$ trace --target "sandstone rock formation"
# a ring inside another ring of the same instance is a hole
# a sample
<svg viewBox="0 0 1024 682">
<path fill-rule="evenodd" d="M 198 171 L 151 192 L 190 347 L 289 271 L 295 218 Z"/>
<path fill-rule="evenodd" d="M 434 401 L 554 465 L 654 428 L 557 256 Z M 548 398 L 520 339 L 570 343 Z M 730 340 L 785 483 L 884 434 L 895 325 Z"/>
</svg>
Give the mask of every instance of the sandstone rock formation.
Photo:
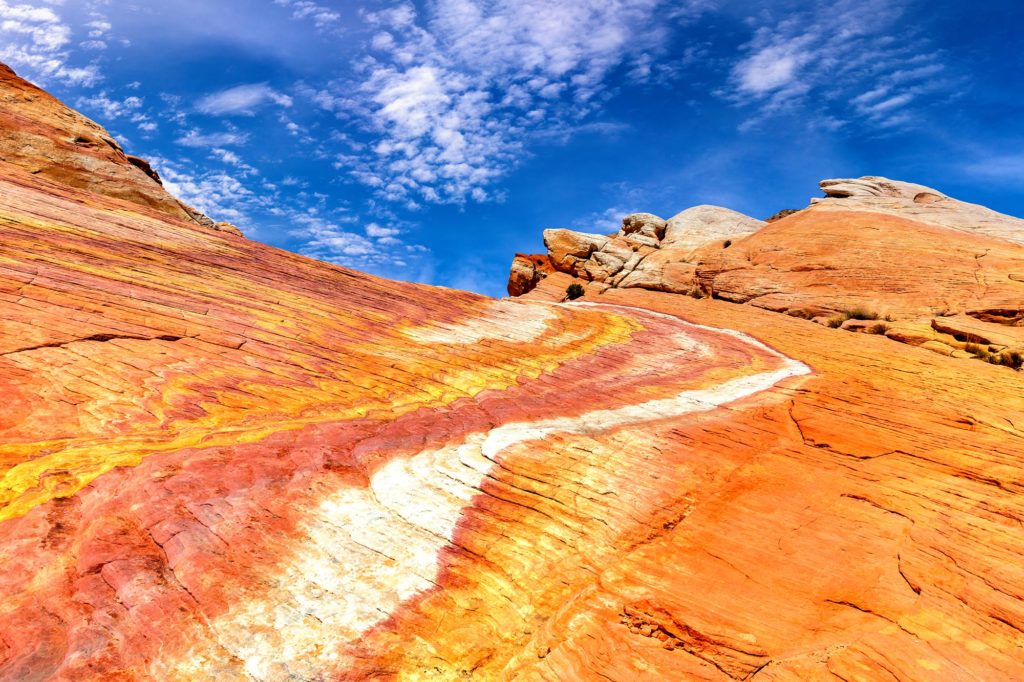
<svg viewBox="0 0 1024 682">
<path fill-rule="evenodd" d="M 533 255 L 516 253 L 514 257 L 510 272 L 507 289 L 510 296 L 520 296 L 534 289 L 539 282 L 555 271 L 547 255 Z"/>
<path fill-rule="evenodd" d="M 847 330 L 876 333 L 949 355 L 999 360 L 1002 353 L 1024 353 L 1024 341 L 1005 329 L 1024 321 L 1024 221 L 947 197 L 939 191 L 920 185 L 873 177 L 821 181 L 826 197 L 799 211 L 783 211 L 765 224 L 725 209 L 699 205 L 672 218 L 656 247 L 644 247 L 613 272 L 603 266 L 616 239 L 559 230 L 557 243 L 545 238 L 553 267 L 566 274 L 595 282 L 590 287 L 596 295 L 610 287 L 633 288 L 718 298 L 811 319 Z M 972 318 L 972 332 L 957 332 L 941 322 L 956 314 Z M 555 246 L 600 240 L 600 248 L 579 248 L 567 257 Z M 843 317 L 859 310 L 871 319 L 856 320 Z M 549 299 L 554 280 L 537 297 Z M 967 345 L 985 344 L 984 353 Z"/>
<path fill-rule="evenodd" d="M 687 423 L 806 374 L 807 367 L 743 336 L 640 310 L 494 301 L 466 293 L 380 280 L 243 240 L 229 239 L 132 204 L 58 184 L 0 163 L 0 390 L 7 406 L 0 414 L 0 556 L 9 570 L 0 575 L 0 679 L 309 679 L 338 676 L 361 680 L 379 673 L 451 679 L 474 670 L 485 679 L 519 667 L 539 626 L 557 617 L 557 604 L 588 591 L 594 568 L 676 517 L 686 507 L 663 482 L 650 448 L 619 459 L 617 443 L 668 423 Z"/>
<path fill-rule="evenodd" d="M 666 220 L 647 212 L 625 216 L 618 234 L 608 236 L 578 232 L 566 229 L 550 229 L 543 231 L 547 255 L 515 255 L 508 286 L 509 294 L 516 296 L 528 293 L 549 273 L 548 268 L 590 281 L 625 288 L 635 287 L 674 293 L 687 293 L 695 290 L 694 271 L 703 248 L 721 248 L 725 242 L 752 234 L 762 226 L 763 222 L 724 208 L 712 206 L 697 206 Z M 543 276 L 535 267 L 543 263 Z"/>
<path fill-rule="evenodd" d="M 0 162 L 20 167 L 33 174 L 76 188 L 85 189 L 152 208 L 176 218 L 195 221 L 212 228 L 213 222 L 203 214 L 184 204 L 164 190 L 160 178 L 147 161 L 124 153 L 120 146 L 104 128 L 79 113 L 68 108 L 49 94 L 17 76 L 8 66 L 0 63 Z"/>
<path fill-rule="evenodd" d="M 654 216 L 634 218 L 613 238 L 551 236 L 559 267 L 592 275 L 581 280 L 533 260 L 522 281 L 540 280 L 524 299 L 500 301 L 448 289 L 383 280 L 214 231 L 155 207 L 0 162 L 0 631 L 0 680 L 805 680 L 1011 680 L 1024 678 L 1024 532 L 1022 375 L 987 363 L 962 361 L 875 335 L 850 333 L 754 306 L 627 287 L 592 279 L 593 253 L 608 255 L 668 252 Z M 1019 306 L 981 295 L 903 333 L 1009 346 L 1018 336 Z M 841 236 L 915 235 L 985 241 L 1001 272 L 1019 257 L 1014 244 L 876 213 L 889 223 L 857 223 Z M 695 269 L 772 231 L 806 234 L 805 219 L 832 226 L 862 214 L 813 207 L 725 247 L 721 231 L 686 255 Z M 582 302 L 555 304 L 572 280 L 588 287 Z M 751 225 L 723 213 L 738 230 Z"/>
<path fill-rule="evenodd" d="M 879 177 L 869 176 L 856 179 L 842 179 L 824 180 L 819 184 L 826 197 L 812 199 L 812 204 L 817 210 L 864 211 L 893 215 L 923 223 L 994 237 L 1024 244 L 1024 220 L 1001 214 L 986 207 L 956 200 L 931 187 Z"/>
</svg>

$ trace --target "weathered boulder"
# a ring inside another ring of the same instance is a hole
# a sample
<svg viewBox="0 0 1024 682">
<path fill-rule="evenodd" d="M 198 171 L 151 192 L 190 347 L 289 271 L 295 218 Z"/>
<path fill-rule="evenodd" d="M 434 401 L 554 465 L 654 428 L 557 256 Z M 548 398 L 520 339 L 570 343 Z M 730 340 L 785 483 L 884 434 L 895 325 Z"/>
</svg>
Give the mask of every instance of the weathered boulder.
<svg viewBox="0 0 1024 682">
<path fill-rule="evenodd" d="M 543 230 L 543 240 L 553 266 L 558 270 L 582 277 L 586 276 L 585 265 L 591 254 L 599 250 L 608 243 L 610 237 L 594 234 L 577 232 L 572 230 L 556 228 Z"/>
<path fill-rule="evenodd" d="M 577 232 L 563 229 L 544 231 L 544 240 L 553 269 L 587 280 L 625 288 L 636 287 L 675 293 L 693 293 L 697 290 L 694 278 L 695 267 L 704 249 L 716 250 L 731 245 L 731 238 L 738 239 L 765 224 L 726 208 L 700 206 L 681 213 L 668 222 L 650 213 L 631 214 L 623 219 L 622 227 L 617 235 L 607 236 Z M 513 276 L 518 280 L 527 281 L 533 275 L 516 265 L 520 271 Z"/>
<path fill-rule="evenodd" d="M 662 241 L 662 248 L 670 248 L 686 252 L 691 251 L 709 242 L 727 239 L 736 240 L 753 233 L 765 226 L 764 222 L 726 208 L 707 205 L 701 205 L 687 209 L 668 220 L 664 237 Z"/>
<path fill-rule="evenodd" d="M 669 249 L 660 249 L 651 252 L 641 259 L 621 278 L 615 282 L 616 286 L 624 288 L 641 288 L 672 293 L 687 294 L 692 293 L 696 287 L 694 276 L 697 264 L 686 261 L 683 252 Z"/>
<path fill-rule="evenodd" d="M 514 257 L 507 286 L 507 290 L 510 296 L 521 296 L 533 290 L 537 284 L 555 270 L 546 254 L 517 254 Z"/>
<path fill-rule="evenodd" d="M 221 232 L 225 232 L 238 237 L 244 237 L 244 233 L 236 226 L 229 222 L 224 221 L 215 222 L 212 229 Z"/>
<path fill-rule="evenodd" d="M 646 246 L 657 247 L 659 242 L 664 236 L 667 223 L 664 219 L 649 213 L 636 213 L 624 217 L 619 234 L 634 243 L 641 244 Z"/>
</svg>

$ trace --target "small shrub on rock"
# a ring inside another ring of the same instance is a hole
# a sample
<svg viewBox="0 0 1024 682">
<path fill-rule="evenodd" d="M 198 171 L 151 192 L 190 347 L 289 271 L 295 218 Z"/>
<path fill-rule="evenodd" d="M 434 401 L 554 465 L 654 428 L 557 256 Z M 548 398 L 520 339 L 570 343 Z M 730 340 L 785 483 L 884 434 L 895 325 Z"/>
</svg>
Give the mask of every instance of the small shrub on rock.
<svg viewBox="0 0 1024 682">
<path fill-rule="evenodd" d="M 875 320 L 879 319 L 879 314 L 861 307 L 857 307 L 852 310 L 848 311 L 848 319 L 863 320 Z"/>
<path fill-rule="evenodd" d="M 577 283 L 572 283 L 567 287 L 566 294 L 566 298 L 569 300 L 574 300 L 579 298 L 584 295 L 584 290 L 581 284 Z"/>
<path fill-rule="evenodd" d="M 832 328 L 838 328 L 842 326 L 844 322 L 851 319 L 858 320 L 876 320 L 880 319 L 879 314 L 862 307 L 857 307 L 853 309 L 844 311 L 832 317 L 828 320 L 827 325 Z M 872 332 L 875 333 L 884 333 L 887 328 L 881 332 Z"/>
</svg>

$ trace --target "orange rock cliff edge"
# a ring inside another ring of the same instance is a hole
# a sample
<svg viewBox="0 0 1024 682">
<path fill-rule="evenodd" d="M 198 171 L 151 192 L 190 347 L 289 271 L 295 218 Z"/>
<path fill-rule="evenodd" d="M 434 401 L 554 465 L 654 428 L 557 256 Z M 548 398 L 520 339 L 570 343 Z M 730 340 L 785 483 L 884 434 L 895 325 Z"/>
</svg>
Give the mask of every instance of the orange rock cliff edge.
<svg viewBox="0 0 1024 682">
<path fill-rule="evenodd" d="M 1007 680 L 1024 678 L 1024 494 L 1024 390 L 1018 361 L 1024 311 L 1024 233 L 1021 222 L 922 187 L 878 178 L 825 181 L 826 199 L 767 223 L 716 207 L 692 208 L 667 221 L 646 213 L 627 217 L 617 237 L 548 231 L 545 256 L 516 256 L 507 299 L 384 280 L 254 243 L 183 206 L 99 127 L 5 70 L 0 75 L 0 553 L 0 680 L 451 680 Z M 561 303 L 573 281 L 585 284 L 582 300 Z"/>
</svg>

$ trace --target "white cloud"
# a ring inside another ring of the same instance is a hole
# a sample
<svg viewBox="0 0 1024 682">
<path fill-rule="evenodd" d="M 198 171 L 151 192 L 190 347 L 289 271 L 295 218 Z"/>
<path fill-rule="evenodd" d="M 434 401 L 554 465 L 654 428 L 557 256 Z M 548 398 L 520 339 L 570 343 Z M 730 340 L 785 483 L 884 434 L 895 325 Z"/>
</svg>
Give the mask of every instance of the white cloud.
<svg viewBox="0 0 1024 682">
<path fill-rule="evenodd" d="M 800 51 L 796 45 L 790 44 L 771 45 L 756 52 L 738 66 L 737 73 L 739 88 L 744 92 L 759 95 L 786 87 L 792 84 L 798 69 L 808 58 L 807 54 Z"/>
<path fill-rule="evenodd" d="M 257 209 L 266 208 L 273 199 L 255 193 L 234 176 L 222 171 L 201 171 L 184 161 L 172 161 L 159 157 L 150 157 L 150 163 L 159 173 L 167 190 L 173 195 L 198 209 L 214 220 L 226 220 L 251 233 L 249 213 Z"/>
<path fill-rule="evenodd" d="M 237 86 L 208 95 L 199 100 L 195 108 L 200 112 L 211 115 L 242 115 L 249 116 L 253 115 L 256 108 L 268 103 L 273 103 L 286 108 L 292 106 L 292 98 L 273 89 L 266 83 L 256 83 Z"/>
<path fill-rule="evenodd" d="M 611 71 L 662 50 L 669 36 L 664 19 L 670 9 L 660 0 L 566 0 L 557 4 L 542 0 L 436 0 L 421 17 L 409 2 L 363 16 L 374 32 L 369 44 L 373 54 L 356 64 L 361 76 L 354 82 L 337 82 L 323 90 L 307 90 L 303 93 L 324 108 L 362 122 L 377 138 L 376 144 L 338 156 L 337 166 L 374 190 L 379 198 L 416 207 L 420 202 L 447 203 L 489 200 L 496 195 L 488 188 L 523 157 L 527 136 L 548 130 L 555 139 L 569 136 L 601 107 L 599 94 Z M 705 4 L 695 0 L 678 6 L 697 13 Z"/>
<path fill-rule="evenodd" d="M 742 106 L 757 106 L 757 113 L 740 127 L 749 129 L 782 112 L 799 111 L 811 127 L 835 129 L 856 116 L 881 129 L 909 124 L 915 120 L 913 109 L 920 95 L 939 92 L 951 85 L 940 77 L 944 68 L 932 46 L 912 29 L 905 30 L 897 41 L 891 35 L 903 13 L 900 4 L 884 0 L 843 0 L 827 3 L 817 0 L 806 13 L 788 13 L 781 21 L 763 23 L 755 32 L 752 40 L 742 48 L 743 57 L 734 64 L 725 96 Z"/>
<path fill-rule="evenodd" d="M 383 227 L 376 223 L 372 222 L 366 226 L 365 231 L 368 236 L 374 238 L 391 238 L 400 233 L 400 229 L 394 228 Z"/>
<path fill-rule="evenodd" d="M 308 19 L 314 22 L 315 27 L 319 30 L 326 30 L 337 25 L 341 19 L 341 15 L 330 8 L 308 0 L 275 0 L 275 4 L 292 10 L 292 18 L 298 20 L 304 20 Z"/>
<path fill-rule="evenodd" d="M 248 139 L 248 133 L 237 132 L 201 133 L 197 130 L 191 129 L 184 135 L 176 140 L 178 144 L 189 147 L 220 147 L 234 145 L 242 145 L 246 143 Z"/>
<path fill-rule="evenodd" d="M 66 48 L 71 40 L 72 33 L 70 28 L 52 8 L 25 4 L 13 4 L 0 0 L 0 61 L 8 64 L 32 80 L 44 84 L 51 81 L 61 81 L 69 84 L 91 86 L 100 80 L 100 73 L 95 65 L 73 66 L 69 64 L 70 55 Z"/>
<path fill-rule="evenodd" d="M 246 162 L 236 153 L 232 151 L 218 147 L 211 150 L 211 155 L 224 163 L 238 168 L 244 176 L 258 175 L 259 171 L 254 167 Z"/>
<path fill-rule="evenodd" d="M 81 97 L 76 100 L 76 107 L 89 114 L 98 116 L 102 120 L 107 121 L 136 114 L 143 103 L 143 99 L 136 96 L 130 96 L 123 99 L 111 99 L 106 91 L 102 91 L 97 94 L 89 97 Z"/>
<path fill-rule="evenodd" d="M 306 241 L 299 253 L 313 258 L 386 276 L 409 273 L 410 269 L 420 267 L 429 250 L 421 245 L 407 243 L 398 236 L 404 231 L 396 227 L 383 227 L 374 222 L 366 225 L 363 234 L 358 231 L 358 218 L 349 214 L 338 215 L 332 221 L 312 212 L 294 212 L 287 215 L 288 220 L 296 227 L 295 234 Z"/>
</svg>

